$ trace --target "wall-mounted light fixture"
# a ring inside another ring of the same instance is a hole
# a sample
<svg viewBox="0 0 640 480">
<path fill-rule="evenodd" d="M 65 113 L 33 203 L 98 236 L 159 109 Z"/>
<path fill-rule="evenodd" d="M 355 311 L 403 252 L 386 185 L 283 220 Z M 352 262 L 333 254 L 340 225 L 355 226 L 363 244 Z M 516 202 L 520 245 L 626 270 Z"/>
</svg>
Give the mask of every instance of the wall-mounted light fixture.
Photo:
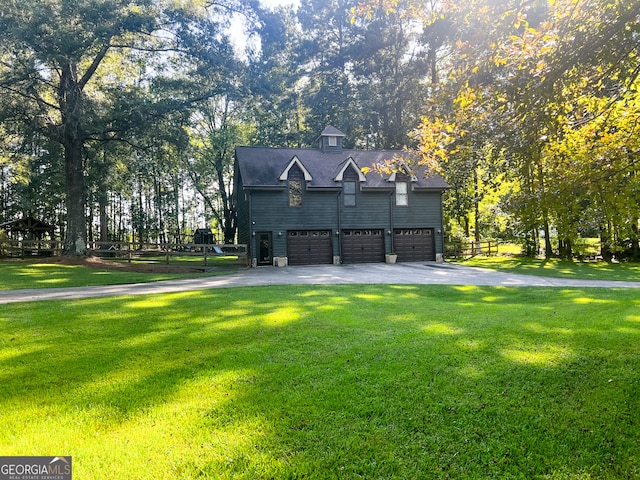
<svg viewBox="0 0 640 480">
<path fill-rule="evenodd" d="M 282 236 L 284 234 L 281 232 L 282 231 L 278 232 L 278 236 Z"/>
</svg>

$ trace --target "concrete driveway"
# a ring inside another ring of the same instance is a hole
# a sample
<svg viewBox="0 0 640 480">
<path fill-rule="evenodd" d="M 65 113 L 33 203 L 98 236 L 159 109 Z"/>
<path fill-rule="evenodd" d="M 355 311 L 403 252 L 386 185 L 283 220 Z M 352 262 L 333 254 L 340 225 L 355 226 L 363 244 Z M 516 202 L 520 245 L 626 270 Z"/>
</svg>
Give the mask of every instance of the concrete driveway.
<svg viewBox="0 0 640 480">
<path fill-rule="evenodd" d="M 216 277 L 205 277 L 164 281 L 149 283 L 123 285 L 0 291 L 0 303 L 7 303 L 46 300 L 58 300 L 128 295 L 154 294 L 215 288 L 226 288 L 242 286 L 254 286 L 300 284 L 334 285 L 339 284 L 435 284 L 489 286 L 508 286 L 569 287 L 640 288 L 640 282 L 606 281 L 552 278 L 497 272 L 485 269 L 450 264 L 430 263 L 421 263 L 339 265 L 301 266 L 280 268 L 272 267 L 262 267 L 244 270 L 231 275 Z"/>
</svg>

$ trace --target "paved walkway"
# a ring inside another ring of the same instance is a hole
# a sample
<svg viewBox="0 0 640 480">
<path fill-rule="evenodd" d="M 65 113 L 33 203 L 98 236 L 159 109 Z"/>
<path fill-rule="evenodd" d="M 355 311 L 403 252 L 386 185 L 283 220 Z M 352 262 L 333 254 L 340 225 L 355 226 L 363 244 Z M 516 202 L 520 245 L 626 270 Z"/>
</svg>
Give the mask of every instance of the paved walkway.
<svg viewBox="0 0 640 480">
<path fill-rule="evenodd" d="M 380 264 L 301 266 L 281 268 L 271 267 L 263 267 L 243 270 L 231 275 L 182 279 L 136 284 L 66 288 L 33 289 L 0 291 L 0 304 L 44 300 L 57 300 L 177 292 L 216 288 L 226 288 L 242 286 L 254 286 L 300 284 L 332 285 L 337 284 L 437 284 L 491 286 L 512 286 L 569 287 L 640 288 L 640 282 L 564 279 L 497 272 L 485 269 L 450 264 L 424 263 L 403 263 L 394 265 Z"/>
</svg>

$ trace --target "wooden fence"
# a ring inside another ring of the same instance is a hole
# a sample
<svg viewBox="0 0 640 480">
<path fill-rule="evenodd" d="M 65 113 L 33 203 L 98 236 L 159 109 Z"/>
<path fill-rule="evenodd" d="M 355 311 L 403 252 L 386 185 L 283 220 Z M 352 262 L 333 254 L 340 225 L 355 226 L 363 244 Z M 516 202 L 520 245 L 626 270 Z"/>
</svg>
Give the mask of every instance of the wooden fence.
<svg viewBox="0 0 640 480">
<path fill-rule="evenodd" d="M 88 254 L 103 258 L 129 262 L 140 261 L 148 263 L 188 263 L 208 265 L 215 263 L 214 259 L 220 257 L 236 257 L 235 261 L 229 263 L 248 265 L 248 259 L 247 246 L 243 244 L 184 244 L 162 243 L 120 242 L 88 242 Z M 29 258 L 57 256 L 61 255 L 63 248 L 63 242 L 56 240 L 5 240 L 0 243 L 0 256 L 19 258 L 25 259 Z"/>
<path fill-rule="evenodd" d="M 498 254 L 499 241 L 493 240 L 484 240 L 479 242 L 459 242 L 445 243 L 445 256 L 449 258 L 467 258 L 479 255 L 489 256 Z"/>
</svg>

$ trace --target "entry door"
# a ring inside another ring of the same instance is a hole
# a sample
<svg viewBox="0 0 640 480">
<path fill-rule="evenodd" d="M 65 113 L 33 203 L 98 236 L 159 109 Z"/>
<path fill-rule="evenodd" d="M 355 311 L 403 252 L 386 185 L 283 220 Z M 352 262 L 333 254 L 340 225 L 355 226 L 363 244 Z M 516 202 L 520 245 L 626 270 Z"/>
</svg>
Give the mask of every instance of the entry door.
<svg viewBox="0 0 640 480">
<path fill-rule="evenodd" d="M 271 232 L 257 232 L 258 242 L 258 265 L 273 265 L 272 254 L 272 237 Z"/>
</svg>

